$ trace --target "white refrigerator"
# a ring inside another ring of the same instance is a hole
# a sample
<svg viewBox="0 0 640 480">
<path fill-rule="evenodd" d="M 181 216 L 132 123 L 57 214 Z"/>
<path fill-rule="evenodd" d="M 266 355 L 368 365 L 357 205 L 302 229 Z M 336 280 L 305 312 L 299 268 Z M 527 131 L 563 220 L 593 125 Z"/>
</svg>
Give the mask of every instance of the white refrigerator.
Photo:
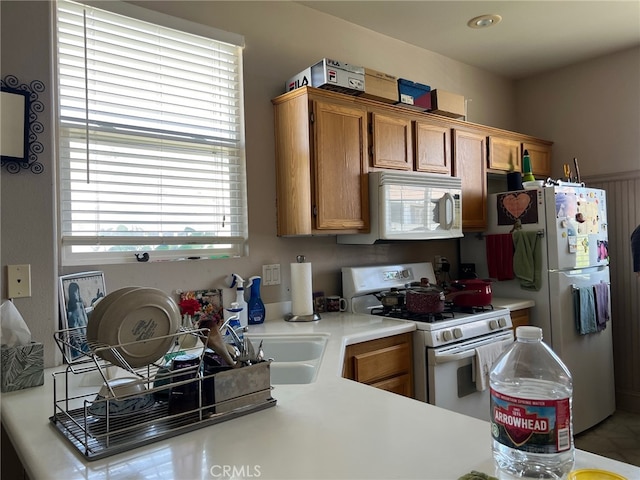
<svg viewBox="0 0 640 480">
<path fill-rule="evenodd" d="M 531 323 L 542 328 L 544 339 L 568 367 L 573 376 L 573 417 L 574 433 L 579 433 L 602 421 L 615 411 L 615 398 L 611 319 L 606 323 L 604 329 L 594 333 L 580 334 L 574 319 L 574 289 L 603 283 L 609 286 L 608 230 L 605 191 L 597 189 L 586 188 L 576 184 L 562 183 L 555 186 L 493 194 L 488 197 L 488 228 L 484 236 L 466 235 L 461 242 L 461 262 L 475 262 L 479 276 L 488 277 L 487 258 L 492 263 L 495 274 L 495 252 L 487 253 L 487 244 L 496 240 L 495 234 L 508 234 L 518 225 L 523 231 L 533 231 L 537 233 L 541 262 L 538 282 L 539 290 L 523 288 L 519 279 L 492 282 L 493 296 L 500 297 L 532 299 L 535 303 L 531 313 Z M 610 314 L 610 294 L 607 309 Z"/>
</svg>

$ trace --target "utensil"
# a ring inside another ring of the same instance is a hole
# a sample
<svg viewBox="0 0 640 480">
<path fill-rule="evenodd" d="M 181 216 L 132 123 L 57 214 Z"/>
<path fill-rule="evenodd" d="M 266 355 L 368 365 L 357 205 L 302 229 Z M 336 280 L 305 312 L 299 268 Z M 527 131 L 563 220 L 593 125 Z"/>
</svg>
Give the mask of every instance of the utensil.
<svg viewBox="0 0 640 480">
<path fill-rule="evenodd" d="M 205 328 L 209 328 L 209 334 L 207 338 L 207 346 L 213 350 L 221 356 L 229 366 L 234 366 L 238 365 L 231 356 L 226 344 L 223 340 L 222 336 L 219 329 L 218 329 L 217 325 L 212 324 L 208 327 L 202 327 Z"/>
<path fill-rule="evenodd" d="M 567 182 L 572 182 L 571 171 L 569 164 L 564 164 L 563 167 L 565 177 Z"/>
<path fill-rule="evenodd" d="M 256 357 L 256 363 L 260 362 L 264 360 L 264 351 L 262 347 L 263 345 L 263 340 L 261 340 L 259 344 L 258 351 Z"/>
<path fill-rule="evenodd" d="M 575 158 L 573 160 L 576 173 L 576 181 L 579 183 L 581 183 L 581 177 L 578 164 L 578 160 L 579 159 Z"/>
</svg>

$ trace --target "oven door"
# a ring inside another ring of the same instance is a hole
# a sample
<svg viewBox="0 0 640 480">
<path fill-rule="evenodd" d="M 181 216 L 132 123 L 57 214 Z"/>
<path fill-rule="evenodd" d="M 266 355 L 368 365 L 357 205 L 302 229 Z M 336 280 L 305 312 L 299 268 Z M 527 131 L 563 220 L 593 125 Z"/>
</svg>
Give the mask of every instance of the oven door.
<svg viewBox="0 0 640 480">
<path fill-rule="evenodd" d="M 437 348 L 427 348 L 428 403 L 463 414 L 488 421 L 490 417 L 489 396 L 489 388 L 482 391 L 477 390 L 475 380 L 475 348 L 495 342 L 503 342 L 506 348 L 514 339 L 512 330 L 506 330 L 479 338 Z"/>
</svg>

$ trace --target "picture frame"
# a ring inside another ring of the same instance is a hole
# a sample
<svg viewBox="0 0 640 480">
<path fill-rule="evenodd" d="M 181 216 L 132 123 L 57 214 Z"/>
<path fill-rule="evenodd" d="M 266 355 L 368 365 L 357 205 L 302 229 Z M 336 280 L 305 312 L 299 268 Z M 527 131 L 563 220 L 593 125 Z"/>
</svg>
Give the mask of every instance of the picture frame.
<svg viewBox="0 0 640 480">
<path fill-rule="evenodd" d="M 60 276 L 59 281 L 60 328 L 65 331 L 65 355 L 68 362 L 74 361 L 90 350 L 86 340 L 86 327 L 91 313 L 97 301 L 106 295 L 104 276 L 103 271 L 89 271 Z"/>
</svg>

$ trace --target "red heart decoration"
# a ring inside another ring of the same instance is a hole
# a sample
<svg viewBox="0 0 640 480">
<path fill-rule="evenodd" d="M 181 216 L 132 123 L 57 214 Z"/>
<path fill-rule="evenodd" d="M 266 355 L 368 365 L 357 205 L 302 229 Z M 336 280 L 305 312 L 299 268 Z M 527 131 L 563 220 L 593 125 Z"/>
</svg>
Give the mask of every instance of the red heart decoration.
<svg viewBox="0 0 640 480">
<path fill-rule="evenodd" d="M 518 194 L 511 194 L 505 195 L 502 199 L 502 205 L 507 214 L 515 220 L 519 218 L 530 208 L 531 204 L 531 200 L 528 194 L 524 193 L 520 193 Z"/>
</svg>

